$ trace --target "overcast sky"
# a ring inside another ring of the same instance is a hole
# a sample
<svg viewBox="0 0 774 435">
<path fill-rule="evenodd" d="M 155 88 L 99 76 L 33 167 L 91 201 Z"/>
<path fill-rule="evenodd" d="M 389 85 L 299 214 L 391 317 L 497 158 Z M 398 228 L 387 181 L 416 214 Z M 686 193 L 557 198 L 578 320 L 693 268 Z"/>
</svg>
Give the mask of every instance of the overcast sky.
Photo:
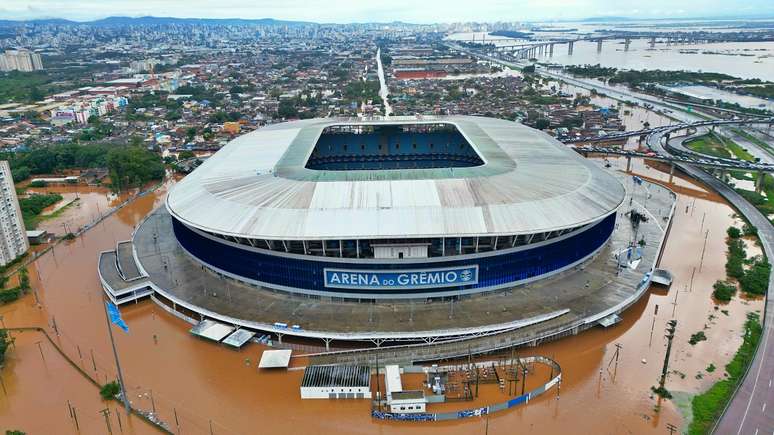
<svg viewBox="0 0 774 435">
<path fill-rule="evenodd" d="M 2 0 L 0 4 L 0 19 L 64 18 L 83 21 L 111 16 L 159 16 L 225 18 L 269 18 L 323 22 L 386 22 L 396 20 L 419 23 L 474 21 L 512 21 L 573 19 L 596 16 L 618 16 L 648 18 L 730 16 L 772 16 L 774 12 L 774 0 L 650 0 L 644 1 L 608 0 L 372 0 L 70 0 Z"/>
</svg>

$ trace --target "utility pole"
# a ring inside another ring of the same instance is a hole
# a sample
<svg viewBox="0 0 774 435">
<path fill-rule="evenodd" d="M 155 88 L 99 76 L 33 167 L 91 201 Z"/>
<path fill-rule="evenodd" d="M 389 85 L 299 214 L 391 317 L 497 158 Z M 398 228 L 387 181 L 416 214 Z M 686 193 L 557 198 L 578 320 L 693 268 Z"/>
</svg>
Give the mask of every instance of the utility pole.
<svg viewBox="0 0 774 435">
<path fill-rule="evenodd" d="M 656 317 L 657 316 L 659 307 L 657 303 L 655 306 L 654 313 L 654 315 L 651 329 L 649 343 L 649 347 L 651 346 L 652 342 L 653 333 L 655 325 Z"/>
<path fill-rule="evenodd" d="M 41 357 L 45 364 L 45 358 L 42 349 L 41 345 L 41 341 L 36 341 L 37 346 L 38 346 Z"/>
<path fill-rule="evenodd" d="M 619 357 L 620 351 L 622 347 L 621 343 L 616 343 L 615 346 L 616 350 L 608 365 L 608 369 L 612 363 L 614 359 L 616 364 L 615 366 L 615 370 L 617 373 L 617 368 Z"/>
<path fill-rule="evenodd" d="M 104 308 L 103 308 L 112 348 L 114 356 L 118 375 L 122 398 L 123 403 L 124 401 L 125 409 L 128 416 L 131 413 L 130 406 L 121 369 L 117 351 L 113 336 L 111 323 L 108 315 L 107 308 L 107 304 L 105 304 Z"/>
<path fill-rule="evenodd" d="M 381 403 L 380 383 L 379 376 L 379 350 L 377 347 L 376 356 L 376 371 L 377 393 L 377 401 L 379 412 L 382 412 Z"/>
<path fill-rule="evenodd" d="M 668 371 L 669 358 L 671 353 L 672 342 L 674 338 L 675 333 L 677 324 L 677 320 L 671 320 L 667 322 L 668 326 L 666 330 L 667 332 L 666 337 L 668 341 L 667 344 L 667 348 L 663 365 L 662 372 L 659 384 L 660 391 L 664 391 L 664 387 L 666 378 Z"/>
<path fill-rule="evenodd" d="M 706 230 L 703 247 L 701 257 L 700 259 L 699 272 L 701 272 L 703 264 L 703 259 L 704 259 L 707 241 L 709 230 Z"/>
<path fill-rule="evenodd" d="M 679 294 L 679 290 L 675 288 L 674 293 L 675 291 L 675 296 L 674 300 L 672 304 L 673 305 L 673 309 L 672 318 L 674 318 L 676 310 L 678 294 Z"/>
<path fill-rule="evenodd" d="M 487 412 L 486 422 L 485 431 L 485 435 L 488 435 L 489 421 L 489 415 Z"/>
<path fill-rule="evenodd" d="M 675 425 L 671 423 L 667 423 L 666 425 L 668 432 L 669 430 L 670 435 L 673 435 L 678 429 Z"/>
<path fill-rule="evenodd" d="M 110 411 L 107 407 L 99 412 L 104 416 L 106 425 L 108 430 L 108 433 L 112 435 L 112 430 L 109 419 Z"/>
</svg>

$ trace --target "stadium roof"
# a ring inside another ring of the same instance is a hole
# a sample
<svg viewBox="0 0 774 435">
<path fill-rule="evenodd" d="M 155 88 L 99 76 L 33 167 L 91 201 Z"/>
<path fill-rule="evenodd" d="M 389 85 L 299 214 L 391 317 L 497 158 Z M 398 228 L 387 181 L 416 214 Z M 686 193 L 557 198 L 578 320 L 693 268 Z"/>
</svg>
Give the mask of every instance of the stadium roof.
<svg viewBox="0 0 774 435">
<path fill-rule="evenodd" d="M 275 124 L 236 138 L 176 185 L 167 196 L 167 206 L 171 214 L 188 225 L 207 231 L 240 237 L 278 240 L 358 239 L 527 234 L 569 228 L 596 221 L 617 209 L 624 197 L 624 188 L 613 176 L 544 133 L 511 121 L 469 116 L 428 117 L 424 116 L 368 119 L 323 118 Z M 324 128 L 336 125 L 436 124 L 440 122 L 454 124 L 485 162 L 482 166 L 463 168 L 337 171 L 307 169 L 305 163 Z"/>
</svg>

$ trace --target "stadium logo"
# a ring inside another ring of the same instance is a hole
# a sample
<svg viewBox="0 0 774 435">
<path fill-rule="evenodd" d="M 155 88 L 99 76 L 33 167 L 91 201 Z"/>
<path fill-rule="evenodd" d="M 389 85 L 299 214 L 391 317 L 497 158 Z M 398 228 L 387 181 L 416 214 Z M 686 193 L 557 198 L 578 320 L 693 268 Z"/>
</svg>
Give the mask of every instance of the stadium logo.
<svg viewBox="0 0 774 435">
<path fill-rule="evenodd" d="M 422 270 L 384 271 L 362 270 L 324 269 L 325 281 L 325 286 L 331 288 L 366 289 L 392 289 L 409 288 L 414 289 L 448 287 L 478 284 L 478 266 L 465 266 L 461 267 Z"/>
</svg>

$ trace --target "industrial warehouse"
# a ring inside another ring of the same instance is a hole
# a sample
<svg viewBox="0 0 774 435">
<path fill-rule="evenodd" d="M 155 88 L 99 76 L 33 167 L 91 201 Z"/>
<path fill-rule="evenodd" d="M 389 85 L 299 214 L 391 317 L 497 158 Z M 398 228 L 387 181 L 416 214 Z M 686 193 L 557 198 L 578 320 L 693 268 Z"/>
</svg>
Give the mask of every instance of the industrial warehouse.
<svg viewBox="0 0 774 435">
<path fill-rule="evenodd" d="M 647 289 L 671 216 L 675 196 L 669 190 L 610 172 L 539 131 L 511 121 L 469 116 L 421 117 L 328 118 L 279 123 L 237 138 L 172 188 L 163 207 L 146 218 L 132 238 L 100 256 L 100 276 L 109 298 L 120 304 L 148 295 L 169 311 L 195 324 L 206 319 L 257 332 L 279 342 L 290 337 L 323 341 L 321 352 L 335 354 L 335 341 L 363 342 L 365 347 L 418 342 L 434 344 L 496 337 L 497 344 L 480 342 L 481 346 L 494 348 L 512 343 L 503 337 L 517 333 L 534 342 L 536 328 L 551 336 L 576 332 L 598 324 L 609 325 Z"/>
</svg>

